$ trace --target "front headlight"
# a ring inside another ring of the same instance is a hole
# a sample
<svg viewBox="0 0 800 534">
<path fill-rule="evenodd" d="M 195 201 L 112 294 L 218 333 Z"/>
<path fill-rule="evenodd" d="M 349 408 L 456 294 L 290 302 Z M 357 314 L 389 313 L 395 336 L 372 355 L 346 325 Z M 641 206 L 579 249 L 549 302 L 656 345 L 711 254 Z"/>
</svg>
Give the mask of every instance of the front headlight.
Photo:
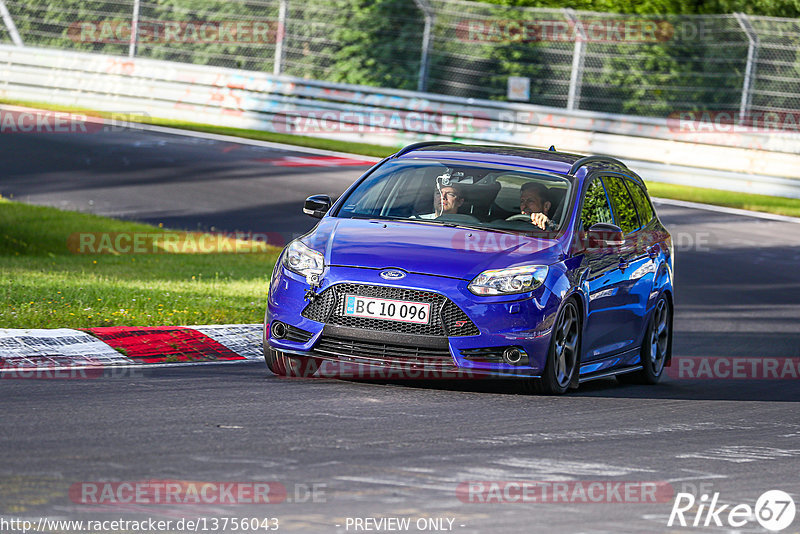
<svg viewBox="0 0 800 534">
<path fill-rule="evenodd" d="M 288 245 L 283 257 L 283 266 L 289 270 L 305 277 L 316 274 L 321 275 L 324 269 L 324 259 L 322 254 L 311 249 L 299 240 L 295 240 Z"/>
<path fill-rule="evenodd" d="M 478 295 L 499 295 L 521 293 L 532 291 L 542 285 L 548 272 L 548 266 L 524 266 L 519 267 L 495 270 L 487 270 L 478 275 L 468 286 L 472 293 Z"/>
</svg>

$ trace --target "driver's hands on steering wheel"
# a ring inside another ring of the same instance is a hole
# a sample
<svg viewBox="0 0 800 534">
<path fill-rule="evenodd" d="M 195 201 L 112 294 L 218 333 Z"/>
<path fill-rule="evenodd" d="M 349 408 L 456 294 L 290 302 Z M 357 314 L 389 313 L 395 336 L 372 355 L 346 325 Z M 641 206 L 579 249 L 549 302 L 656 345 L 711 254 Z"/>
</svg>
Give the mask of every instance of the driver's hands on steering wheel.
<svg viewBox="0 0 800 534">
<path fill-rule="evenodd" d="M 535 213 L 530 215 L 531 222 L 538 227 L 543 230 L 545 230 L 550 219 L 543 213 Z"/>
<path fill-rule="evenodd" d="M 509 221 L 522 220 L 529 221 L 536 226 L 542 230 L 547 230 L 547 225 L 550 220 L 544 213 L 536 213 L 532 214 L 520 213 L 507 218 L 506 220 Z"/>
</svg>

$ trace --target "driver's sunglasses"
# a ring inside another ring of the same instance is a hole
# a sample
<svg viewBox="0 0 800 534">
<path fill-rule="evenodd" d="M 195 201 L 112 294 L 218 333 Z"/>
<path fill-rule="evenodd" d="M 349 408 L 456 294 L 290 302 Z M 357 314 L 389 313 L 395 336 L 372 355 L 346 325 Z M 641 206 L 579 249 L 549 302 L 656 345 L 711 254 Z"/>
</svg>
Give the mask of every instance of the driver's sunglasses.
<svg viewBox="0 0 800 534">
<path fill-rule="evenodd" d="M 456 199 L 460 197 L 455 193 L 451 192 L 447 192 L 445 193 L 441 193 L 441 197 L 442 196 L 448 199 Z"/>
</svg>

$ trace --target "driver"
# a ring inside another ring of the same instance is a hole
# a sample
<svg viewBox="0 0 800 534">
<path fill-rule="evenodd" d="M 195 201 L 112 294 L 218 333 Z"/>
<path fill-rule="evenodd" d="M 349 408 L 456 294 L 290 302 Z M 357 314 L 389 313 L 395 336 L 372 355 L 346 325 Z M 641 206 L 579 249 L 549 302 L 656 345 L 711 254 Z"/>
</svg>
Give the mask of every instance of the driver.
<svg viewBox="0 0 800 534">
<path fill-rule="evenodd" d="M 553 204 L 549 199 L 549 191 L 543 184 L 535 182 L 528 182 L 523 184 L 520 190 L 520 209 L 522 214 L 530 216 L 531 222 L 542 230 L 551 229 L 556 224 L 547 216 Z"/>
</svg>

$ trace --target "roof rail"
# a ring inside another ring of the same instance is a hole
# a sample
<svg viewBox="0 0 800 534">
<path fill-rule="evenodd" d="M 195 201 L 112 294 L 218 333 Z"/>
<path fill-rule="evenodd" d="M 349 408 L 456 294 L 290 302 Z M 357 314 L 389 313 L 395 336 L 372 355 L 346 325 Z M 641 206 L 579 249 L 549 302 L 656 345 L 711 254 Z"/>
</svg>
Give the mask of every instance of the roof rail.
<svg viewBox="0 0 800 534">
<path fill-rule="evenodd" d="M 574 162 L 568 172 L 569 175 L 574 175 L 581 167 L 594 162 L 601 162 L 611 164 L 622 168 L 628 170 L 626 165 L 622 162 L 614 158 L 608 156 L 594 155 L 592 156 L 588 156 L 581 158 Z"/>
<path fill-rule="evenodd" d="M 424 141 L 411 144 L 401 149 L 396 153 L 392 157 L 392 159 L 397 158 L 404 154 L 414 150 L 428 146 L 443 145 L 462 144 L 460 143 L 451 142 L 443 141 Z"/>
</svg>

